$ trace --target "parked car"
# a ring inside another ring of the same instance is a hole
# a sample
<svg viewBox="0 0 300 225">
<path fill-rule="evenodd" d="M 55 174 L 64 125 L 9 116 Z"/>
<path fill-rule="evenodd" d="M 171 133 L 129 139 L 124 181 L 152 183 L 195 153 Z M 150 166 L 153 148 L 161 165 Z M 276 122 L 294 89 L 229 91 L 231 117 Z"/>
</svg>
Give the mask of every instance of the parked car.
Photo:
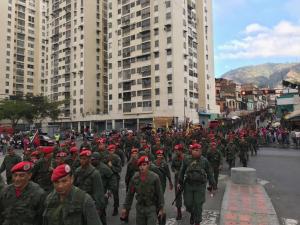
<svg viewBox="0 0 300 225">
<path fill-rule="evenodd" d="M 55 140 L 50 138 L 49 136 L 45 135 L 41 134 L 43 135 L 39 135 L 40 141 L 40 145 L 43 146 L 51 146 L 55 145 L 56 141 L 55 143 Z"/>
</svg>

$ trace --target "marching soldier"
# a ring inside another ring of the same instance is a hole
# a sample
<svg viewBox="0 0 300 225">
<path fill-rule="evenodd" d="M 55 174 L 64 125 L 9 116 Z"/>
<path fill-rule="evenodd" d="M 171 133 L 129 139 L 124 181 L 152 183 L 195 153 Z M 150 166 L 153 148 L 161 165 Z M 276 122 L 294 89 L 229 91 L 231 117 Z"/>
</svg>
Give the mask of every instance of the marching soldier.
<svg viewBox="0 0 300 225">
<path fill-rule="evenodd" d="M 0 176 L 2 172 L 6 171 L 6 180 L 7 184 L 11 184 L 12 182 L 12 175 L 11 170 L 13 166 L 22 161 L 21 157 L 16 154 L 13 147 L 11 145 L 7 150 L 7 154 L 4 159 L 0 168 Z"/>
<path fill-rule="evenodd" d="M 248 149 L 249 147 L 243 135 L 242 134 L 240 138 L 239 149 L 239 154 L 240 162 L 242 163 L 243 167 L 247 167 L 248 159 L 249 155 L 248 157 Z"/>
<path fill-rule="evenodd" d="M 191 213 L 190 224 L 199 225 L 202 220 L 202 207 L 205 201 L 205 195 L 207 180 L 208 178 L 210 186 L 215 187 L 215 183 L 212 172 L 207 159 L 202 156 L 201 145 L 199 144 L 194 144 L 190 146 L 191 153 L 191 157 L 184 158 L 179 174 L 179 183 L 178 187 L 179 189 L 183 188 L 184 192 L 184 201 L 187 211 Z"/>
<path fill-rule="evenodd" d="M 114 207 L 113 214 L 111 215 L 115 216 L 118 215 L 119 199 L 119 190 L 120 174 L 122 169 L 122 165 L 121 160 L 118 155 L 115 154 L 116 146 L 113 144 L 112 144 L 108 146 L 108 150 L 109 154 L 106 158 L 105 162 L 111 170 L 112 170 L 113 174 L 111 178 L 113 181 L 111 186 L 109 189 L 112 191 L 114 200 Z"/>
<path fill-rule="evenodd" d="M 91 157 L 92 153 L 91 150 L 83 150 L 80 154 L 80 162 L 81 166 L 80 167 L 76 169 L 74 176 L 74 185 L 76 186 L 87 193 L 92 197 L 95 202 L 101 221 L 104 225 L 106 225 L 105 203 L 103 186 L 101 176 L 97 169 L 91 165 Z"/>
<path fill-rule="evenodd" d="M 128 212 L 130 211 L 134 196 L 136 194 L 137 203 L 136 204 L 136 225 L 153 225 L 157 223 L 157 217 L 162 218 L 164 214 L 163 205 L 164 207 L 164 200 L 159 177 L 154 173 L 149 170 L 149 164 L 150 162 L 148 156 L 143 156 L 138 160 L 139 172 L 134 175 L 130 182 L 123 209 L 122 208 L 121 219 L 124 220 L 128 217 Z"/>
<path fill-rule="evenodd" d="M 175 187 L 179 186 L 178 185 L 178 176 L 184 157 L 183 150 L 183 146 L 182 144 L 178 144 L 174 146 L 175 153 L 172 160 L 171 167 L 171 168 L 174 173 Z M 182 218 L 182 214 L 181 210 L 182 204 L 182 195 L 180 191 L 180 194 L 177 188 L 175 188 L 176 205 L 177 209 L 177 215 L 176 220 L 181 220 Z"/>
<path fill-rule="evenodd" d="M 68 164 L 64 164 L 55 168 L 52 175 L 51 179 L 54 185 L 54 191 L 49 194 L 46 199 L 45 204 L 45 209 L 43 215 L 43 225 L 56 225 L 61 224 L 84 225 L 101 225 L 100 221 L 96 207 L 94 201 L 89 194 L 73 185 L 73 179 L 71 168 Z"/>
<path fill-rule="evenodd" d="M 209 162 L 213 172 L 214 178 L 216 184 L 216 188 L 217 188 L 218 182 L 219 172 L 221 168 L 222 162 L 222 156 L 221 152 L 217 149 L 217 146 L 215 142 L 214 141 L 210 143 L 210 148 L 207 154 L 207 159 Z"/>
<path fill-rule="evenodd" d="M 231 170 L 231 168 L 235 167 L 236 156 L 237 152 L 237 148 L 234 142 L 233 143 L 233 139 L 229 139 L 229 141 L 226 148 L 225 153 L 226 151 L 226 160 L 229 166 L 229 170 Z"/>
<path fill-rule="evenodd" d="M 12 177 L 12 184 L 8 185 L 0 194 L 0 224 L 15 225 L 38 225 L 42 224 L 42 219 L 43 205 L 45 194 L 42 188 L 37 184 L 30 181 L 32 174 L 31 175 L 32 163 L 30 162 L 24 161 L 17 164 L 11 169 Z"/>
<path fill-rule="evenodd" d="M 173 185 L 172 181 L 169 167 L 167 163 L 164 158 L 164 154 L 163 150 L 158 150 L 156 151 L 157 159 L 153 162 L 155 166 L 157 166 L 160 171 L 160 179 L 162 187 L 163 194 L 164 192 L 165 194 L 166 186 L 166 181 L 168 178 L 169 184 L 169 189 L 172 190 L 173 190 Z"/>
<path fill-rule="evenodd" d="M 51 180 L 51 174 L 53 169 L 52 166 L 52 155 L 54 148 L 53 146 L 45 146 L 43 147 L 39 147 L 39 150 L 43 153 L 43 157 L 37 161 L 33 168 L 32 173 L 32 180 L 38 184 L 40 185 L 40 187 L 44 189 L 47 193 L 51 192 L 53 188 Z"/>
<path fill-rule="evenodd" d="M 131 151 L 131 156 L 129 161 L 127 165 L 127 168 L 125 177 L 126 191 L 128 191 L 129 182 L 136 172 L 138 172 L 139 169 L 137 164 L 138 160 L 138 150 L 137 148 L 133 148 Z"/>
</svg>

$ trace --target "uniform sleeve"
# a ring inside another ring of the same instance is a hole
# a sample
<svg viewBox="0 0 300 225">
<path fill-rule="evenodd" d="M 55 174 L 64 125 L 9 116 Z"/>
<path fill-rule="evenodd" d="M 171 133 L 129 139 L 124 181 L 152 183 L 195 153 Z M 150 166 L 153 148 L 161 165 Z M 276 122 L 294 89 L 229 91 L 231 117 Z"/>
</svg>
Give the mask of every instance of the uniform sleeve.
<svg viewBox="0 0 300 225">
<path fill-rule="evenodd" d="M 0 174 L 5 171 L 6 167 L 6 159 L 5 161 L 6 156 L 4 159 L 4 160 L 1 165 L 0 170 Z"/>
<path fill-rule="evenodd" d="M 164 206 L 164 195 L 162 190 L 162 186 L 160 180 L 158 176 L 156 176 L 155 184 L 155 188 L 157 195 L 157 206 L 158 210 L 162 209 Z"/>
<path fill-rule="evenodd" d="M 208 161 L 206 159 L 205 161 L 205 172 L 206 172 L 209 183 L 209 185 L 214 186 L 215 186 L 216 183 L 215 182 L 213 174 L 212 167 L 210 166 Z"/>
<path fill-rule="evenodd" d="M 183 161 L 180 169 L 178 179 L 180 180 L 178 180 L 180 185 L 183 185 L 184 178 L 185 172 L 187 168 L 187 162 L 185 158 Z"/>
<path fill-rule="evenodd" d="M 96 205 L 97 209 L 101 209 L 105 208 L 104 190 L 101 176 L 99 172 L 95 170 L 93 180 L 93 196 L 92 196 L 96 203 Z"/>
<path fill-rule="evenodd" d="M 111 168 L 114 173 L 120 173 L 122 169 L 122 162 L 119 156 L 117 158 L 116 156 L 112 163 L 112 168 Z"/>
<path fill-rule="evenodd" d="M 169 165 L 166 163 L 164 167 L 165 171 L 165 173 L 170 183 L 171 181 L 172 183 L 170 170 L 169 168 Z"/>
<path fill-rule="evenodd" d="M 131 207 L 135 193 L 136 192 L 134 184 L 134 177 L 132 177 L 129 183 L 129 187 L 126 195 L 125 201 L 123 205 L 123 206 L 128 212 L 131 208 Z"/>
<path fill-rule="evenodd" d="M 97 211 L 96 208 L 95 204 L 91 197 L 88 195 L 86 195 L 86 196 L 83 208 L 83 212 L 84 220 L 87 222 L 84 224 L 89 225 L 101 225 L 100 219 Z"/>
</svg>

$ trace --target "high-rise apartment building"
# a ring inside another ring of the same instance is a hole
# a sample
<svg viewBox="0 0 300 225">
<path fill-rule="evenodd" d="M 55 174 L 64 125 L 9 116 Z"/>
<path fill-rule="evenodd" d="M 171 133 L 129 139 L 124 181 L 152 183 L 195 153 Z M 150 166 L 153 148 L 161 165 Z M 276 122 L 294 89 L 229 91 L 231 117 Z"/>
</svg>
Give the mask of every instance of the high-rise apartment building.
<svg viewBox="0 0 300 225">
<path fill-rule="evenodd" d="M 106 0 L 90 0 L 86 1 L 82 0 L 49 0 L 48 14 L 49 16 L 48 22 L 49 48 L 46 64 L 47 76 L 45 79 L 45 94 L 55 101 L 68 100 L 63 107 L 64 111 L 64 117 L 73 120 L 94 114 L 101 114 L 107 112 L 107 105 L 106 103 L 107 95 L 105 86 L 107 82 L 107 66 L 106 57 L 107 53 L 106 26 L 107 23 L 106 18 L 107 5 Z"/>
<path fill-rule="evenodd" d="M 178 0 L 174 1 L 168 0 L 109 0 L 108 5 L 108 83 L 108 108 L 110 117 L 120 119 L 115 121 L 115 128 L 121 127 L 125 124 L 140 124 L 159 121 L 164 121 L 170 125 L 170 121 L 177 124 L 187 121 L 199 122 L 199 112 L 218 113 L 215 98 L 212 29 L 212 15 L 211 0 Z"/>
<path fill-rule="evenodd" d="M 44 76 L 43 67 L 46 55 L 46 46 L 44 40 L 46 32 L 45 19 L 42 13 L 46 12 L 46 0 L 42 0 L 38 1 L 34 0 L 7 0 L 3 1 L 0 1 L 0 28 L 1 32 L 0 39 L 0 99 L 12 95 L 21 95 L 32 94 L 36 95 L 41 93 L 40 84 L 41 77 Z"/>
</svg>

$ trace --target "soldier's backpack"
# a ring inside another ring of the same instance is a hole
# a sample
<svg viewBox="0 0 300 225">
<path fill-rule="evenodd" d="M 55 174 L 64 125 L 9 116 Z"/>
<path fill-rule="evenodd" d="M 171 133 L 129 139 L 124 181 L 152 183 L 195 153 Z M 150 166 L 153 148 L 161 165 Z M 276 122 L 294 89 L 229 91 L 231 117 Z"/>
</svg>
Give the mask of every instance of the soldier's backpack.
<svg viewBox="0 0 300 225">
<path fill-rule="evenodd" d="M 207 181 L 207 176 L 206 172 L 204 168 L 204 166 L 201 160 L 193 160 L 188 166 L 186 170 L 186 179 L 188 183 L 190 182 L 194 183 L 205 184 Z"/>
</svg>

